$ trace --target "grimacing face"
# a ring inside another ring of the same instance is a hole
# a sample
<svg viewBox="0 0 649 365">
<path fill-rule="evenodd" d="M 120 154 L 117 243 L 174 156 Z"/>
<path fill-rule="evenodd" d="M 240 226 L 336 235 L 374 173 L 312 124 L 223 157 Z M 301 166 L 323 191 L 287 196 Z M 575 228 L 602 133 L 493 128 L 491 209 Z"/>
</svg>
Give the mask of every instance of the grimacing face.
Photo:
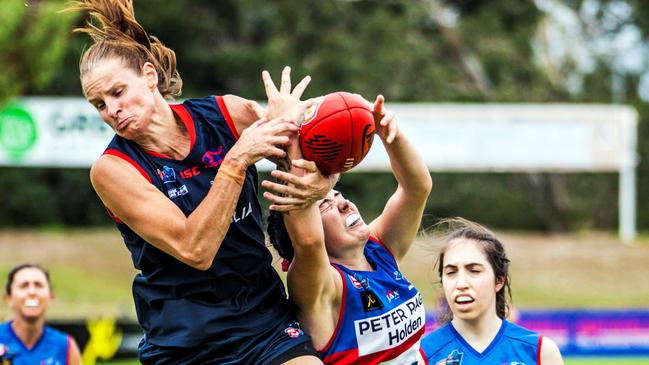
<svg viewBox="0 0 649 365">
<path fill-rule="evenodd" d="M 442 272 L 442 284 L 446 299 L 455 319 L 469 321 L 475 320 L 485 315 L 496 315 L 496 293 L 503 288 L 504 280 L 496 280 L 494 272 L 480 244 L 474 240 L 463 238 L 456 238 L 449 242 L 444 253 Z"/>
<path fill-rule="evenodd" d="M 46 276 L 40 269 L 28 267 L 20 270 L 15 273 L 14 279 L 11 285 L 11 295 L 5 295 L 5 300 L 11 309 L 12 308 L 15 316 L 19 316 L 27 320 L 36 320 L 44 316 L 50 302 L 54 298 Z"/>
<path fill-rule="evenodd" d="M 338 257 L 343 254 L 346 248 L 352 247 L 358 244 L 364 244 L 368 239 L 370 232 L 370 228 L 363 220 L 356 206 L 348 200 L 344 198 L 342 194 L 335 190 L 331 190 L 326 197 L 318 202 L 320 212 L 322 221 L 327 251 L 330 257 Z"/>
<path fill-rule="evenodd" d="M 145 63 L 140 74 L 129 68 L 120 58 L 111 58 L 100 62 L 82 77 L 82 86 L 87 99 L 98 111 L 103 121 L 112 128 L 117 135 L 130 140 L 136 140 L 147 133 L 147 129 L 155 112 L 156 98 L 159 94 L 157 87 L 157 74 L 153 65 Z"/>
</svg>

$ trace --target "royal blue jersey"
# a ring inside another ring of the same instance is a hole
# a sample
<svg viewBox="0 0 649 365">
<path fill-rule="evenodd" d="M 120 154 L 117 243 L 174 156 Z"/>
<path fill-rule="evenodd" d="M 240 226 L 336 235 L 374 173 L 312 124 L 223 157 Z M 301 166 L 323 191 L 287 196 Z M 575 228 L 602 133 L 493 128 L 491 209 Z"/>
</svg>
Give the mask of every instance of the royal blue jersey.
<svg viewBox="0 0 649 365">
<path fill-rule="evenodd" d="M 343 282 L 343 297 L 339 319 L 334 334 L 327 345 L 320 353 L 325 364 L 362 364 L 366 365 L 379 364 L 394 364 L 405 365 L 416 364 L 419 350 L 419 341 L 425 330 L 425 312 L 421 295 L 418 291 L 401 273 L 393 256 L 379 241 L 371 237 L 365 246 L 364 255 L 375 271 L 356 271 L 337 264 L 333 264 L 341 275 Z"/>
<path fill-rule="evenodd" d="M 265 245 L 261 210 L 257 197 L 258 178 L 255 167 L 251 166 L 247 170 L 243 187 L 227 233 L 210 268 L 204 271 L 193 268 L 160 250 L 140 237 L 117 217 L 113 217 L 131 254 L 135 267 L 140 270 L 133 281 L 133 294 L 138 319 L 145 332 L 145 340 L 155 345 L 173 347 L 192 347 L 206 340 L 215 341 L 259 333 L 288 318 L 290 308 L 282 282 L 271 264 L 271 255 Z M 182 160 L 175 160 L 144 149 L 134 142 L 115 136 L 104 153 L 124 159 L 138 169 L 140 173 L 188 216 L 192 213 L 208 193 L 223 158 L 239 137 L 221 96 L 212 96 L 198 99 L 189 99 L 180 104 L 169 105 L 174 113 L 182 120 L 190 138 L 190 153 Z"/>
<path fill-rule="evenodd" d="M 66 365 L 68 362 L 68 356 L 72 340 L 70 336 L 46 325 L 41 336 L 32 348 L 28 349 L 13 331 L 11 321 L 0 324 L 0 346 L 4 347 L 5 354 L 0 359 L 1 364 L 3 359 L 13 365 Z"/>
<path fill-rule="evenodd" d="M 425 359 L 425 364 L 436 365 L 476 365 L 483 364 L 506 365 L 532 365 L 540 363 L 540 346 L 542 338 L 539 334 L 507 321 L 503 320 L 500 330 L 487 348 L 483 352 L 478 352 L 466 342 L 462 336 L 458 333 L 450 322 L 425 337 L 421 342 L 422 355 Z"/>
</svg>

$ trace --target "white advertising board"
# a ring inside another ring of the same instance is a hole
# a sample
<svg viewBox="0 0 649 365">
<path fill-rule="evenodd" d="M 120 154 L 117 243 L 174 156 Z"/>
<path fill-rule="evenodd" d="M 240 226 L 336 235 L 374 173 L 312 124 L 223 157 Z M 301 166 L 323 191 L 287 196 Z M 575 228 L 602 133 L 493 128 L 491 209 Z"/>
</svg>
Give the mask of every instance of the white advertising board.
<svg viewBox="0 0 649 365">
<path fill-rule="evenodd" d="M 635 234 L 635 176 L 637 133 L 637 115 L 633 108 L 617 105 L 577 104 L 473 104 L 391 103 L 387 106 L 395 112 L 400 127 L 420 152 L 431 171 L 555 172 L 618 171 L 620 178 L 620 232 L 624 241 L 630 241 Z M 11 166 L 68 167 L 89 167 L 102 152 L 114 134 L 100 119 L 95 109 L 82 98 L 53 98 L 35 97 L 19 99 L 0 112 L 0 165 Z M 390 167 L 386 152 L 376 138 L 367 158 L 352 171 L 389 171 Z M 259 170 L 269 170 L 274 167 L 270 162 L 262 161 L 258 165 Z"/>
</svg>

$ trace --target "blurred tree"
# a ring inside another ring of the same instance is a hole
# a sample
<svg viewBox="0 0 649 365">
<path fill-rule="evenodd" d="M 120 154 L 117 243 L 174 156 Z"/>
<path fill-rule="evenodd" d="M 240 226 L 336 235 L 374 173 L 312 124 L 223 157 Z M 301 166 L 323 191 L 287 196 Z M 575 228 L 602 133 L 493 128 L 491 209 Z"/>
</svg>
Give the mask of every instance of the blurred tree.
<svg viewBox="0 0 649 365">
<path fill-rule="evenodd" d="M 644 120 L 649 112 L 642 98 L 644 89 L 649 100 L 646 42 L 649 31 L 649 3 L 642 0 L 384 0 L 218 0 L 134 0 L 136 15 L 146 30 L 176 51 L 185 88 L 183 97 L 230 93 L 261 100 L 265 98 L 259 72 L 267 68 L 276 78 L 283 65 L 292 65 L 294 80 L 309 74 L 314 77 L 306 93 L 310 97 L 342 89 L 360 93 L 369 98 L 382 92 L 388 101 L 463 102 L 625 102 L 636 106 Z M 426 211 L 437 216 L 461 215 L 498 227 L 532 229 L 614 228 L 617 220 L 617 182 L 614 174 L 443 174 L 433 172 L 436 183 Z M 62 54 L 55 52 L 67 41 L 61 13 L 47 19 L 45 9 L 62 7 L 63 1 L 26 1 L 5 0 L 0 20 L 0 63 L 7 71 L 0 75 L 0 93 L 80 95 L 77 63 L 82 49 L 89 40 L 77 35 Z M 372 216 L 378 214 L 382 201 L 395 185 L 390 175 L 349 174 L 341 182 L 344 190 Z M 81 197 L 93 196 L 86 171 L 52 170 L 44 178 L 27 168 L 23 176 L 40 184 L 30 199 L 54 186 L 73 190 Z M 649 131 L 644 121 L 640 126 L 639 148 L 642 159 L 639 168 L 639 224 L 649 228 L 649 223 L 649 176 Z M 84 209 L 81 198 L 69 200 L 50 189 L 54 208 L 66 222 L 84 219 L 71 210 L 94 212 L 93 217 L 102 215 L 94 197 Z M 23 50 L 27 45 L 40 42 L 46 33 L 43 55 Z M 10 217 L 0 209 L 0 225 L 15 222 Z M 11 188 L 27 190 L 27 184 L 11 184 Z M 55 56 L 63 64 L 44 60 Z M 42 29 L 31 34 L 35 23 Z M 10 175 L 24 173 L 10 169 Z M 33 77 L 42 70 L 46 76 Z"/>
<path fill-rule="evenodd" d="M 0 15 L 0 67 L 3 71 L 0 75 L 0 108 L 13 96 L 28 93 L 43 92 L 56 72 L 65 53 L 71 25 L 74 19 L 74 14 L 60 12 L 65 0 L 3 0 Z"/>
</svg>

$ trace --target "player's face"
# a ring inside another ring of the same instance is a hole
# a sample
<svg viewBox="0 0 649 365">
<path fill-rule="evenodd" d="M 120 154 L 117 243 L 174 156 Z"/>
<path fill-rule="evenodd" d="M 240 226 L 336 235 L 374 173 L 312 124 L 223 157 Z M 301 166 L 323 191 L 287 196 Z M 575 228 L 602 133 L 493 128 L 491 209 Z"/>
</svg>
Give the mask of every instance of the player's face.
<svg viewBox="0 0 649 365">
<path fill-rule="evenodd" d="M 495 274 L 483 250 L 478 243 L 472 240 L 463 238 L 458 238 L 450 241 L 444 254 L 444 258 L 442 274 L 442 283 L 446 299 L 454 315 L 454 319 L 472 321 L 480 318 L 485 315 L 496 315 L 496 294 L 502 287 L 503 283 L 496 283 Z"/>
<path fill-rule="evenodd" d="M 333 190 L 328 193 L 326 197 L 318 202 L 322 221 L 326 245 L 329 256 L 333 258 L 341 257 L 347 249 L 366 242 L 369 236 L 370 230 L 361 217 L 356 206 L 348 200 L 344 198 L 340 192 Z"/>
<path fill-rule="evenodd" d="M 155 98 L 157 90 L 157 76 L 153 67 L 148 64 L 144 66 L 142 73 L 137 73 L 118 58 L 110 58 L 99 63 L 82 78 L 82 86 L 87 99 L 98 111 L 102 119 L 106 123 L 114 130 L 116 134 L 126 139 L 135 140 L 145 134 L 155 111 Z"/>
<path fill-rule="evenodd" d="M 40 269 L 34 268 L 24 268 L 16 273 L 13 281 L 11 285 L 11 294 L 5 297 L 8 304 L 13 310 L 15 315 L 23 318 L 27 320 L 36 320 L 44 316 L 49 303 L 53 298 L 46 276 Z"/>
</svg>

